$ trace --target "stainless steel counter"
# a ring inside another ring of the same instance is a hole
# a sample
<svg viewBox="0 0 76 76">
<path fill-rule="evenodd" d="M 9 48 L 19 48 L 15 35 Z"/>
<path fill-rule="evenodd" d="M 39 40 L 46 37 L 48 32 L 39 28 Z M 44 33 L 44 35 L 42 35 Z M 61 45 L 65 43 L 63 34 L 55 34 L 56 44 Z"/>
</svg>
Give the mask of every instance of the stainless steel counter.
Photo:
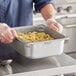
<svg viewBox="0 0 76 76">
<path fill-rule="evenodd" d="M 24 63 L 20 63 L 20 64 L 16 62 L 15 61 L 12 65 L 13 73 L 15 74 L 9 75 L 5 75 L 8 76 L 45 76 L 58 75 L 71 73 L 75 73 L 76 71 L 76 60 L 69 56 L 65 54 L 61 54 L 63 55 L 52 57 L 50 57 L 42 59 L 34 60 L 26 59 L 25 58 Z"/>
</svg>

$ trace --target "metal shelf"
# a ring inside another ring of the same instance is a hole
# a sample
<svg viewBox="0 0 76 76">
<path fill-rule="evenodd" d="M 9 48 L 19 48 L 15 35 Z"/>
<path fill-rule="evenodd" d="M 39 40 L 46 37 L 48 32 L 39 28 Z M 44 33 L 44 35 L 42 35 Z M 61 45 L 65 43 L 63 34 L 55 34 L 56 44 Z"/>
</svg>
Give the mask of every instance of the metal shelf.
<svg viewBox="0 0 76 76">
<path fill-rule="evenodd" d="M 65 54 L 61 54 L 63 55 L 52 57 L 50 57 L 42 59 L 35 60 L 25 59 L 24 63 L 25 62 L 26 63 L 20 64 L 19 64 L 15 62 L 14 62 L 12 67 L 13 69 L 14 74 L 10 75 L 5 75 L 8 76 L 45 76 L 58 75 L 71 73 L 75 73 L 76 71 L 76 60 L 69 56 Z"/>
</svg>

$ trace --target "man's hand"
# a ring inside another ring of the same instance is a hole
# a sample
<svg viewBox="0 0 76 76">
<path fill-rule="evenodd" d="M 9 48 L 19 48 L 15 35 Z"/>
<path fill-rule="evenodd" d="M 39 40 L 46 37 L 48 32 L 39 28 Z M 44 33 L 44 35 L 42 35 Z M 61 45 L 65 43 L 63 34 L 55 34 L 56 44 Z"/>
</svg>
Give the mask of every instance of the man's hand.
<svg viewBox="0 0 76 76">
<path fill-rule="evenodd" d="M 8 25 L 4 23 L 0 23 L 0 38 L 1 42 L 5 43 L 9 43 L 13 42 L 13 41 L 17 36 L 18 38 L 16 31 L 8 26 Z"/>
<path fill-rule="evenodd" d="M 60 33 L 62 33 L 63 29 L 63 26 L 54 19 L 48 19 L 47 22 L 48 27 Z"/>
<path fill-rule="evenodd" d="M 48 3 L 49 4 L 44 5 L 40 10 L 41 13 L 45 20 L 46 20 L 49 27 L 50 28 L 56 31 L 61 33 L 63 29 L 62 25 L 58 23 L 55 19 L 56 10 L 54 8 L 52 4 Z"/>
</svg>

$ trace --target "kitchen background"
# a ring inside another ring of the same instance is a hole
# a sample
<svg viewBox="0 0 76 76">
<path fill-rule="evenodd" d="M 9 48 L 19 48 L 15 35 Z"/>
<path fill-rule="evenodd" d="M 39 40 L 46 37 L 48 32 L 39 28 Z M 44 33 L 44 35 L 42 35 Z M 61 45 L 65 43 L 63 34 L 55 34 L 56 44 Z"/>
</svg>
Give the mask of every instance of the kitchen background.
<svg viewBox="0 0 76 76">
<path fill-rule="evenodd" d="M 63 34 L 68 37 L 70 38 L 69 41 L 66 42 L 64 48 L 64 52 L 71 56 L 72 57 L 76 59 L 76 0 L 54 0 L 55 2 L 54 3 L 56 11 L 56 20 L 63 25 L 64 29 L 63 30 Z M 40 24 L 44 23 L 42 24 L 46 24 L 45 20 L 43 19 L 40 13 L 34 13 L 33 18 L 33 24 L 36 25 L 40 23 Z M 69 76 L 73 76 L 72 74 L 67 75 Z M 75 74 L 73 75 L 76 76 Z"/>
<path fill-rule="evenodd" d="M 63 76 L 63 75 L 63 73 L 67 74 L 68 73 L 76 72 L 76 60 L 75 60 L 64 54 L 60 55 L 62 56 L 56 56 L 57 60 L 54 61 L 56 61 L 58 66 L 56 66 L 56 63 L 51 61 L 54 60 L 50 58 L 46 59 L 48 58 L 37 60 L 32 60 L 26 59 L 26 63 L 25 65 L 25 62 L 22 66 L 22 64 L 19 64 L 14 62 L 10 65 L 4 67 L 6 68 L 1 67 L 3 68 L 1 68 L 3 72 L 8 73 L 10 74 L 12 70 L 14 74 L 12 75 L 5 75 L 8 76 L 47 76 L 56 75 L 57 73 L 57 76 Z M 68 40 L 70 41 L 67 41 L 65 42 L 64 51 L 66 53 L 74 58 L 76 58 L 76 0 L 55 0 L 54 5 L 55 3 L 56 15 L 56 20 L 63 25 L 64 29 L 63 30 L 63 34 L 71 39 Z M 36 13 L 34 10 L 33 17 L 33 24 L 36 25 L 42 24 L 46 24 L 45 20 L 42 17 L 40 13 Z M 18 59 L 24 62 L 25 61 L 25 59 L 24 59 L 20 57 L 18 57 Z M 68 76 L 76 76 L 75 73 L 73 74 L 68 74 Z M 59 74 L 61 74 L 62 74 L 62 75 L 58 75 Z M 0 75 L 1 76 L 1 72 Z"/>
<path fill-rule="evenodd" d="M 76 0 L 54 0 L 54 3 L 56 11 L 56 20 L 63 25 L 64 28 L 63 33 L 65 35 L 69 37 L 70 39 L 65 45 L 64 52 L 71 54 L 74 53 L 75 55 L 76 49 Z M 43 19 L 40 13 L 36 13 L 34 10 L 33 20 L 33 24 L 35 25 L 40 24 L 46 24 L 45 20 Z"/>
</svg>

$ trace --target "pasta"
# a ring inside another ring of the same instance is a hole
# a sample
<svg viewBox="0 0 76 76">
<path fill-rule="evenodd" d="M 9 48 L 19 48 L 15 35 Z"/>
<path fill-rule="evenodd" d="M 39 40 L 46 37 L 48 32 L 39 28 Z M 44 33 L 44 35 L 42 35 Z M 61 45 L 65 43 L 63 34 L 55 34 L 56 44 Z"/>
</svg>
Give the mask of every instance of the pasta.
<svg viewBox="0 0 76 76">
<path fill-rule="evenodd" d="M 39 32 L 33 31 L 35 32 L 30 32 L 23 34 L 25 33 L 18 32 L 18 37 L 22 40 L 26 42 L 38 42 L 43 41 L 55 39 L 53 37 L 48 34 L 47 34 L 44 32 Z"/>
</svg>

